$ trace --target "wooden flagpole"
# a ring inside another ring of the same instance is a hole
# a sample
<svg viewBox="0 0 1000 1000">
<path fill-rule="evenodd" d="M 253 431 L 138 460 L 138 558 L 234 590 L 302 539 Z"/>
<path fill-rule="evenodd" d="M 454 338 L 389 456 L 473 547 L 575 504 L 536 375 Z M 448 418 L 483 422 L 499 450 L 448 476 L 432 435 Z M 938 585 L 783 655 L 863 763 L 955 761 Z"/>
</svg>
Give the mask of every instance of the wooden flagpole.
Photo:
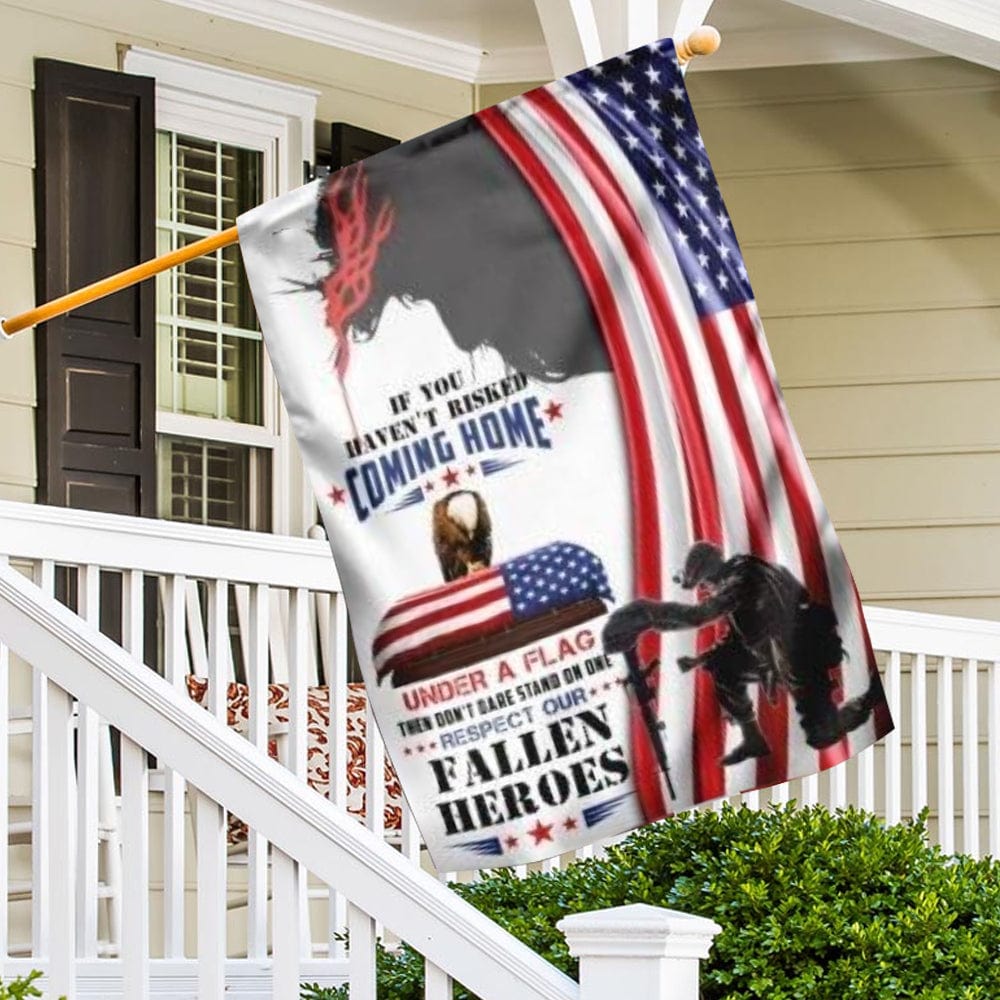
<svg viewBox="0 0 1000 1000">
<path fill-rule="evenodd" d="M 193 243 L 122 271 L 7 319 L 0 320 L 0 330 L 5 338 L 126 288 L 164 271 L 221 248 L 239 242 L 238 228 L 234 226 Z M 715 28 L 702 26 L 678 43 L 676 49 L 678 59 L 683 66 L 694 57 L 712 55 L 719 47 L 722 38 Z"/>
</svg>

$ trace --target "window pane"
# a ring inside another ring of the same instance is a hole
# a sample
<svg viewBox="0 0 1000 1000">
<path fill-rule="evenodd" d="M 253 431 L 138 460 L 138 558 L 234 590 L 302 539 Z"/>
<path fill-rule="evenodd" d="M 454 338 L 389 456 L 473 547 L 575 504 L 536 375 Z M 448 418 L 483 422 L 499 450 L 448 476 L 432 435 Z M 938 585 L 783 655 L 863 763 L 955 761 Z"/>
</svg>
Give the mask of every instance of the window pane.
<svg viewBox="0 0 1000 1000">
<path fill-rule="evenodd" d="M 270 454 L 268 450 L 220 442 L 165 436 L 158 440 L 159 464 L 160 516 L 173 520 L 250 530 L 270 531 Z"/>
<path fill-rule="evenodd" d="M 262 347 L 254 308 L 237 246 L 186 263 L 158 279 L 157 296 L 159 319 L 160 409 L 252 424 L 262 424 Z M 262 200 L 262 153 L 167 131 L 158 133 L 158 215 L 160 251 L 186 246 L 217 230 L 233 225 L 238 215 Z"/>
</svg>

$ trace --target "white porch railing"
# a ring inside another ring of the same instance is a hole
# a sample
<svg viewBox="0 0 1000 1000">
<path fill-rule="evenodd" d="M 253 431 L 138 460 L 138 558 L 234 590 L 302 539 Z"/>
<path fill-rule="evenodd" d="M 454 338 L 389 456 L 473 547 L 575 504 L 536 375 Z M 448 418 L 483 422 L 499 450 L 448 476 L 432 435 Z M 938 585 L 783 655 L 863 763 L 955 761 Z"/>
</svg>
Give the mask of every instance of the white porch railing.
<svg viewBox="0 0 1000 1000">
<path fill-rule="evenodd" d="M 272 977 L 288 988 L 295 977 L 333 985 L 350 976 L 356 997 L 372 997 L 374 941 L 385 931 L 411 941 L 435 963 L 437 953 L 368 896 L 369 883 L 337 877 L 330 844 L 318 861 L 298 841 L 314 846 L 332 831 L 301 817 L 288 829 L 273 799 L 290 788 L 299 796 L 307 770 L 310 685 L 328 687 L 329 798 L 342 809 L 357 805 L 359 775 L 364 774 L 364 857 L 419 877 L 412 867 L 429 866 L 403 802 L 399 822 L 386 830 L 384 749 L 373 725 L 362 742 L 349 709 L 347 616 L 326 542 L 0 502 L 0 554 L 87 621 L 120 635 L 121 647 L 102 640 L 103 654 L 123 648 L 156 665 L 165 680 L 131 669 L 132 682 L 154 689 L 178 726 L 195 726 L 186 755 L 154 741 L 133 715 L 111 713 L 117 694 L 61 673 L 75 653 L 43 645 L 23 663 L 0 647 L 0 691 L 10 690 L 10 713 L 1 713 L 0 789 L 10 803 L 9 823 L 0 827 L 0 901 L 0 959 L 9 973 L 57 960 L 52 945 L 72 916 L 73 959 L 83 994 L 113 996 L 122 971 L 137 983 L 150 968 L 163 995 L 190 996 L 195 975 L 207 991 L 226 981 L 234 995 L 268 996 Z M 826 774 L 741 798 L 750 806 L 787 801 L 857 804 L 895 822 L 930 808 L 930 835 L 946 849 L 1000 855 L 1000 726 L 987 720 L 1000 720 L 1000 624 L 868 608 L 866 612 L 899 729 L 882 744 Z M 196 726 L 226 713 L 225 682 L 235 678 L 248 685 L 246 739 L 227 732 L 224 746 Z M 282 759 L 295 777 L 267 759 L 267 681 L 288 684 L 288 720 Z M 203 754 L 214 752 L 245 785 L 240 791 L 205 786 Z M 209 714 L 189 702 L 184 681 L 189 673 L 209 677 Z M 228 845 L 221 803 L 249 824 L 240 846 Z M 343 853 L 353 850 L 362 824 L 346 817 L 337 829 Z M 62 872 L 76 868 L 74 905 L 67 916 Z M 449 996 L 446 975 L 431 975 L 429 998 Z M 124 733 L 113 767 L 110 723 Z M 252 774 L 284 777 L 282 785 L 256 785 Z M 32 617 L 24 607 L 9 605 L 11 615 Z M 65 629 L 80 622 L 62 608 Z M 64 689 L 83 696 L 79 706 L 65 698 Z"/>
</svg>

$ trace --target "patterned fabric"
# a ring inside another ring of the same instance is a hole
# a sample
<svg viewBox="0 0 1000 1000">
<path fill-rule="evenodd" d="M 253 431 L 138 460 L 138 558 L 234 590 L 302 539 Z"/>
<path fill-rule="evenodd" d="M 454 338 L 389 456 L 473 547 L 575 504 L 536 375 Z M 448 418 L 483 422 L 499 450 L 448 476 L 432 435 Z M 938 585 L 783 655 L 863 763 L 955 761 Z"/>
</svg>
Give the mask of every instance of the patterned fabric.
<svg viewBox="0 0 1000 1000">
<path fill-rule="evenodd" d="M 367 707 L 363 683 L 348 684 L 347 721 L 347 811 L 363 822 L 366 814 L 366 745 Z M 309 688 L 307 707 L 308 760 L 307 780 L 310 787 L 325 797 L 329 795 L 329 689 L 324 686 L 313 686 Z M 280 760 L 278 736 L 287 734 L 289 726 L 288 685 L 270 683 L 268 693 L 268 752 L 273 759 Z M 385 762 L 384 780 L 385 790 L 384 824 L 386 832 L 397 833 L 401 828 L 403 799 L 399 782 L 388 758 Z M 249 731 L 249 690 L 246 684 L 229 683 L 227 695 L 227 725 L 246 737 Z M 208 680 L 190 674 L 187 678 L 187 690 L 193 701 L 207 708 Z M 241 819 L 229 814 L 227 840 L 231 847 L 245 842 L 248 829 Z"/>
</svg>

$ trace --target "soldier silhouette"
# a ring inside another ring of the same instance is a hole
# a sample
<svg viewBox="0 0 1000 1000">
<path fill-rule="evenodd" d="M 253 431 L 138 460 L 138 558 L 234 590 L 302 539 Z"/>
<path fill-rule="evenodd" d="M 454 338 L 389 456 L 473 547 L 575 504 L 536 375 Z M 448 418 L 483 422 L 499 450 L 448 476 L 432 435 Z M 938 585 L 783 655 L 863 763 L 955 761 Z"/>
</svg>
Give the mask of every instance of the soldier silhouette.
<svg viewBox="0 0 1000 1000">
<path fill-rule="evenodd" d="M 846 658 L 833 609 L 811 600 L 806 589 L 787 568 L 744 553 L 725 559 L 717 545 L 700 541 L 690 549 L 682 575 L 674 579 L 686 589 L 697 591 L 701 598 L 696 605 L 638 599 L 612 613 L 602 631 L 605 653 L 622 653 L 634 649 L 642 632 L 652 629 L 662 632 L 722 624 L 721 636 L 712 647 L 696 655 L 680 657 L 676 663 L 683 673 L 701 667 L 711 674 L 722 710 L 741 731 L 742 740 L 722 761 L 726 766 L 769 754 L 770 748 L 758 722 L 747 685 L 756 682 L 773 702 L 782 687 L 792 694 L 807 743 L 816 750 L 829 747 L 863 723 L 884 696 L 876 675 L 865 694 L 837 706 L 831 670 Z"/>
</svg>

